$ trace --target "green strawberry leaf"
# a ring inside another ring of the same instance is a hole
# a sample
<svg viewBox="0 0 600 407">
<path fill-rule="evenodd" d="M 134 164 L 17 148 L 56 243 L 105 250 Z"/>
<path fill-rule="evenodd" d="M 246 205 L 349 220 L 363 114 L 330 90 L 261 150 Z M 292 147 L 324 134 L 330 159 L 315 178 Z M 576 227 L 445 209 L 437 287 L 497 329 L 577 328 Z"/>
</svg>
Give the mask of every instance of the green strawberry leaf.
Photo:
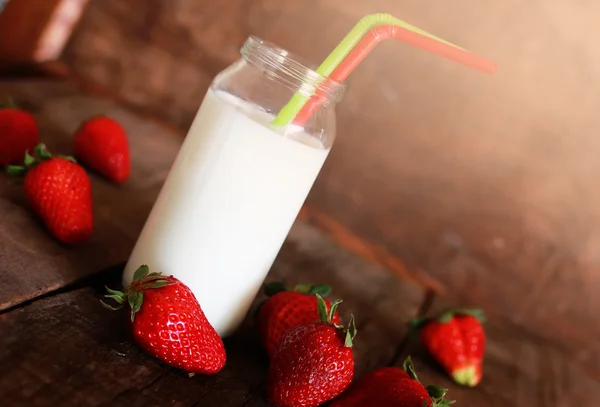
<svg viewBox="0 0 600 407">
<path fill-rule="evenodd" d="M 485 323 L 487 320 L 487 318 L 483 310 L 479 309 L 468 309 L 460 308 L 454 310 L 454 314 L 457 315 L 471 316 L 475 318 L 481 323 Z"/>
<path fill-rule="evenodd" d="M 139 312 L 141 308 L 143 301 L 143 292 L 142 292 L 137 291 L 135 297 L 134 304 L 131 310 L 131 313 L 132 321 L 133 323 L 135 313 Z"/>
<path fill-rule="evenodd" d="M 353 340 L 357 333 L 357 328 L 356 328 L 354 316 L 351 313 L 347 330 L 346 328 L 345 342 L 345 346 L 348 347 L 353 347 Z"/>
<path fill-rule="evenodd" d="M 42 160 L 46 160 L 52 158 L 51 154 L 45 145 L 46 144 L 40 143 L 35 148 L 35 152 Z"/>
<path fill-rule="evenodd" d="M 123 306 L 121 305 L 114 307 L 101 300 L 100 299 L 101 304 L 106 308 L 113 311 L 119 310 L 123 308 Z"/>
<path fill-rule="evenodd" d="M 330 286 L 328 285 L 320 284 L 322 285 L 312 285 L 309 290 L 307 294 L 318 294 L 322 296 L 322 297 L 326 297 L 330 294 L 332 290 Z"/>
<path fill-rule="evenodd" d="M 108 286 L 105 286 L 106 290 L 111 294 L 124 296 L 123 295 L 125 294 L 122 291 L 110 289 Z"/>
<path fill-rule="evenodd" d="M 28 151 L 26 151 L 25 154 L 24 161 L 25 167 L 29 168 L 29 167 L 33 166 L 37 162 L 35 158 L 34 157 L 30 155 Z"/>
<path fill-rule="evenodd" d="M 124 299 L 122 295 L 110 294 L 106 294 L 108 295 L 104 295 L 104 297 L 113 299 L 114 300 L 119 304 L 123 304 L 125 300 Z"/>
<path fill-rule="evenodd" d="M 138 292 L 134 290 L 127 292 L 127 299 L 129 306 L 132 311 L 131 316 L 133 322 L 134 316 L 133 310 L 135 307 L 136 301 Z"/>
<path fill-rule="evenodd" d="M 142 265 L 134 272 L 133 281 L 139 281 L 144 278 L 149 274 L 149 267 L 146 265 Z"/>
<path fill-rule="evenodd" d="M 433 398 L 436 399 L 445 397 L 446 393 L 447 393 L 447 389 L 432 385 L 428 385 L 427 387 L 426 385 L 426 391 L 427 389 L 429 395 Z"/>
<path fill-rule="evenodd" d="M 169 281 L 165 280 L 157 280 L 150 283 L 146 286 L 144 287 L 156 289 L 164 287 L 168 285 L 173 284 Z"/>
<path fill-rule="evenodd" d="M 271 297 L 275 295 L 280 292 L 287 291 L 289 291 L 288 290 L 284 283 L 280 282 L 272 282 L 274 283 L 265 284 L 264 287 L 264 291 L 267 296 Z"/>
<path fill-rule="evenodd" d="M 77 161 L 74 157 L 70 156 L 60 155 L 59 157 L 64 159 L 73 163 L 77 163 Z"/>
<path fill-rule="evenodd" d="M 328 323 L 333 323 L 333 318 L 337 309 L 339 305 L 339 304 L 343 302 L 341 299 L 336 299 L 332 304 L 329 312 L 328 319 Z"/>
<path fill-rule="evenodd" d="M 22 166 L 12 165 L 8 165 L 6 169 L 6 171 L 9 175 L 18 176 L 23 176 L 27 173 L 27 169 L 26 168 Z"/>
<path fill-rule="evenodd" d="M 146 277 L 151 277 L 160 276 L 163 274 L 159 272 L 153 272 L 149 273 Z"/>
<path fill-rule="evenodd" d="M 309 284 L 299 284 L 294 287 L 294 291 L 304 294 L 309 294 L 312 286 Z"/>
<path fill-rule="evenodd" d="M 417 317 L 412 319 L 411 319 L 408 324 L 411 329 L 411 334 L 415 334 L 416 333 L 428 323 L 430 322 L 430 319 L 426 317 Z"/>
<path fill-rule="evenodd" d="M 320 321 L 324 323 L 328 323 L 328 317 L 327 306 L 324 300 L 319 294 L 315 294 L 317 298 L 318 312 L 319 317 Z"/>
<path fill-rule="evenodd" d="M 410 356 L 408 356 L 405 360 L 403 364 L 403 370 L 405 370 L 411 378 L 417 381 L 419 381 L 418 376 L 417 378 L 416 372 L 414 368 L 414 365 Z"/>
<path fill-rule="evenodd" d="M 481 323 L 486 323 L 486 317 L 483 311 L 479 309 L 455 308 L 448 308 L 443 310 L 436 319 L 437 322 L 443 323 L 447 323 L 451 321 L 453 317 L 458 315 L 467 316 L 471 316 L 477 319 Z"/>
<path fill-rule="evenodd" d="M 454 313 L 451 309 L 440 314 L 436 319 L 437 322 L 442 323 L 448 323 L 452 320 L 454 316 Z"/>
</svg>

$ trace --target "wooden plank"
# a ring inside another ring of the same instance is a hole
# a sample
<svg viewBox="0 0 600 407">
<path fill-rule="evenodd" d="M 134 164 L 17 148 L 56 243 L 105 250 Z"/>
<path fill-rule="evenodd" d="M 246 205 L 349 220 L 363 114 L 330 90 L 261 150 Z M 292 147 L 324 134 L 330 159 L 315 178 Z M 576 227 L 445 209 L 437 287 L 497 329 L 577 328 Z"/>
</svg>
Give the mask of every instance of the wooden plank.
<svg viewBox="0 0 600 407">
<path fill-rule="evenodd" d="M 435 384 L 450 389 L 449 398 L 457 401 L 456 406 L 479 406 L 502 407 L 508 406 L 549 407 L 590 407 L 597 406 L 597 401 L 600 396 L 600 369 L 597 358 L 597 337 L 588 337 L 588 345 L 584 350 L 570 344 L 558 343 L 539 334 L 534 327 L 523 327 L 515 324 L 504 316 L 488 312 L 488 321 L 485 325 L 487 340 L 482 383 L 474 389 L 463 388 L 452 383 L 437 364 L 430 358 L 415 338 L 411 340 L 399 363 L 409 354 L 414 360 L 419 378 L 426 384 Z M 434 315 L 448 304 L 444 299 L 438 299 L 429 314 Z"/>
<path fill-rule="evenodd" d="M 130 340 L 123 315 L 105 310 L 97 301 L 103 285 L 119 281 L 120 270 L 110 273 L 103 273 L 94 286 L 56 295 L 42 299 L 0 315 L 0 324 L 3 334 L 0 340 L 0 378 L 0 391 L 4 406 L 117 406 L 257 406 L 266 406 L 263 387 L 268 363 L 249 318 L 239 332 L 226 340 L 228 359 L 225 369 L 216 376 L 190 378 L 175 369 L 170 369 L 139 351 Z M 343 315 L 353 312 L 360 324 L 356 343 L 357 375 L 376 365 L 386 364 L 405 334 L 404 322 L 415 314 L 422 297 L 422 291 L 417 286 L 404 284 L 383 269 L 366 262 L 336 245 L 316 229 L 299 222 L 294 227 L 267 280 L 283 280 L 291 284 L 299 282 L 324 282 L 334 285 L 334 296 L 344 298 L 341 310 Z"/>
<path fill-rule="evenodd" d="M 31 80 L 12 82 L 0 82 L 0 94 L 11 94 L 19 105 L 34 113 L 39 125 L 42 139 L 54 153 L 71 154 L 71 135 L 83 120 L 95 114 L 107 114 L 119 120 L 128 132 L 132 156 L 132 176 L 124 186 L 116 186 L 95 175 L 91 174 L 94 197 L 95 229 L 91 239 L 79 247 L 71 248 L 61 245 L 50 237 L 28 209 L 23 195 L 18 187 L 9 186 L 7 175 L 0 176 L 0 268 L 0 310 L 15 306 L 21 302 L 67 285 L 81 278 L 125 261 L 128 256 L 148 214 L 180 145 L 180 138 L 155 123 L 145 121 L 108 100 L 84 95 L 69 83 Z"/>
</svg>

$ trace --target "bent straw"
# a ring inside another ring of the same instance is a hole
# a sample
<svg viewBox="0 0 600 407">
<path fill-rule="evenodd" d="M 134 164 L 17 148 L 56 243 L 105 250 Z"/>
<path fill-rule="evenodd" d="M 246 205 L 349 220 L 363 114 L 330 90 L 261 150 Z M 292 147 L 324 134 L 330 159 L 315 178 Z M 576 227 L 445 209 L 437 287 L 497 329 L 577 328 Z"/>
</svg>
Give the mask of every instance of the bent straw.
<svg viewBox="0 0 600 407">
<path fill-rule="evenodd" d="M 426 49 L 441 56 L 451 59 L 486 73 L 494 74 L 496 68 L 496 64 L 484 59 L 475 56 L 462 49 L 452 50 L 444 46 L 438 46 L 439 43 L 429 37 L 424 36 L 401 27 L 395 26 L 384 25 L 372 29 L 331 74 L 329 78 L 337 82 L 343 82 L 350 74 L 380 42 L 392 38 L 406 42 L 419 48 Z M 313 97 L 304 105 L 296 116 L 293 121 L 295 125 L 303 125 L 312 115 L 325 101 L 324 97 Z M 317 89 L 317 95 L 322 96 L 323 90 Z"/>
<path fill-rule="evenodd" d="M 398 19 L 388 14 L 374 14 L 363 17 L 353 28 L 318 68 L 316 72 L 326 77 L 330 75 L 356 46 L 363 37 L 370 31 L 379 26 L 394 26 L 402 28 L 408 31 L 433 40 L 433 42 L 416 45 L 420 47 L 428 46 L 424 50 L 433 51 L 430 47 L 433 43 L 437 47 L 444 47 L 448 48 L 447 53 L 453 55 L 454 52 L 463 51 L 462 57 L 455 59 L 459 62 L 464 63 L 464 57 L 468 54 L 471 58 L 484 60 L 483 58 L 470 54 L 461 48 Z M 272 123 L 278 126 L 286 126 L 302 108 L 309 98 L 297 92 L 284 107 L 279 113 Z"/>
</svg>

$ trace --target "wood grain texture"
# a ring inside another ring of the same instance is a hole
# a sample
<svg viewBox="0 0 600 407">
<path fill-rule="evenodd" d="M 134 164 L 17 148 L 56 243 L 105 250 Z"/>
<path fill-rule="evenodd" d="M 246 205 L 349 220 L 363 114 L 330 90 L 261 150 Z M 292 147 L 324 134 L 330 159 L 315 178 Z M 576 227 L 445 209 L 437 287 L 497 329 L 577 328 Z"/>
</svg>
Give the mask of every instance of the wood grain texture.
<svg viewBox="0 0 600 407">
<path fill-rule="evenodd" d="M 0 394 L 6 407 L 29 406 L 193 406 L 267 406 L 264 397 L 264 383 L 268 362 L 260 346 L 250 316 L 239 332 L 225 340 L 228 358 L 225 369 L 216 376 L 189 378 L 178 370 L 170 368 L 140 352 L 130 339 L 124 315 L 106 310 L 97 302 L 103 285 L 119 281 L 120 269 L 97 276 L 93 287 L 54 295 L 0 315 L 0 327 L 4 333 L 0 339 Z M 355 353 L 358 374 L 388 361 L 405 334 L 405 322 L 415 315 L 423 294 L 419 287 L 402 283 L 383 269 L 368 263 L 338 246 L 316 229 L 300 222 L 295 225 L 267 280 L 293 283 L 302 282 L 324 282 L 334 285 L 333 296 L 345 298 L 341 308 L 342 314 L 354 313 L 358 321 L 359 334 L 356 341 Z M 264 298 L 259 295 L 256 304 Z"/>
<path fill-rule="evenodd" d="M 24 196 L 19 187 L 10 185 L 8 176 L 0 174 L 0 271 L 0 310 L 8 308 L 27 300 L 57 289 L 80 279 L 126 260 L 142 227 L 180 145 L 181 140 L 158 125 L 144 121 L 108 100 L 84 95 L 69 83 L 31 80 L 14 82 L 0 82 L 0 94 L 11 94 L 17 103 L 34 114 L 39 126 L 42 140 L 54 153 L 71 154 L 71 136 L 82 121 L 93 115 L 106 114 L 119 120 L 128 133 L 132 156 L 132 176 L 124 186 L 117 186 L 91 173 L 94 202 L 95 230 L 89 241 L 76 248 L 63 246 L 51 238 L 29 210 Z"/>
<path fill-rule="evenodd" d="M 415 364 L 419 378 L 425 384 L 434 384 L 450 389 L 448 396 L 459 406 L 522 407 L 569 407 L 573 406 L 590 407 L 597 405 L 597 400 L 600 395 L 600 370 L 598 362 L 596 337 L 589 337 L 586 345 L 574 346 L 544 337 L 535 328 L 516 325 L 504 316 L 487 312 L 488 320 L 484 325 L 487 339 L 482 382 L 475 388 L 464 388 L 454 384 L 420 344 L 417 338 L 412 338 L 398 363 L 399 366 L 406 356 L 410 354 Z M 445 300 L 439 297 L 427 314 L 431 316 L 435 315 L 450 304 Z"/>
<path fill-rule="evenodd" d="M 547 339 L 577 343 L 590 334 L 599 336 L 600 300 L 600 194 L 597 187 L 600 117 L 596 112 L 600 102 L 600 50 L 593 41 L 600 29 L 595 16 L 600 15 L 600 2 L 559 0 L 525 3 L 513 1 L 490 3 L 472 0 L 431 4 L 401 0 L 346 1 L 312 0 L 301 2 L 262 0 L 211 2 L 157 0 L 143 5 L 111 0 L 93 0 L 63 59 L 80 74 L 119 93 L 131 103 L 166 118 L 185 132 L 213 75 L 237 57 L 236 50 L 248 34 L 255 34 L 315 61 L 321 61 L 361 16 L 374 11 L 386 11 L 499 63 L 497 76 L 489 77 L 409 47 L 391 42 L 380 45 L 349 79 L 349 89 L 339 109 L 338 138 L 307 202 L 394 258 L 402 258 L 408 269 L 423 270 L 456 299 L 484 304 L 520 326 L 532 326 Z"/>
</svg>

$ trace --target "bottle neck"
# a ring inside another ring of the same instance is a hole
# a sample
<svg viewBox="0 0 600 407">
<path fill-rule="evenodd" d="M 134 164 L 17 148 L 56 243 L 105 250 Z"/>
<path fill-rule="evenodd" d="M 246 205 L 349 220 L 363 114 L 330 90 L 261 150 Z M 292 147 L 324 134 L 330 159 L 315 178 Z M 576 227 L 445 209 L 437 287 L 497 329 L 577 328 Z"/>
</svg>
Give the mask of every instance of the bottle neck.
<svg viewBox="0 0 600 407">
<path fill-rule="evenodd" d="M 299 57 L 273 44 L 252 36 L 246 40 L 240 52 L 246 61 L 262 71 L 272 80 L 289 89 L 293 92 L 315 100 L 321 104 L 338 103 L 343 96 L 345 89 L 344 85 L 322 75 L 311 69 L 311 65 Z"/>
</svg>

